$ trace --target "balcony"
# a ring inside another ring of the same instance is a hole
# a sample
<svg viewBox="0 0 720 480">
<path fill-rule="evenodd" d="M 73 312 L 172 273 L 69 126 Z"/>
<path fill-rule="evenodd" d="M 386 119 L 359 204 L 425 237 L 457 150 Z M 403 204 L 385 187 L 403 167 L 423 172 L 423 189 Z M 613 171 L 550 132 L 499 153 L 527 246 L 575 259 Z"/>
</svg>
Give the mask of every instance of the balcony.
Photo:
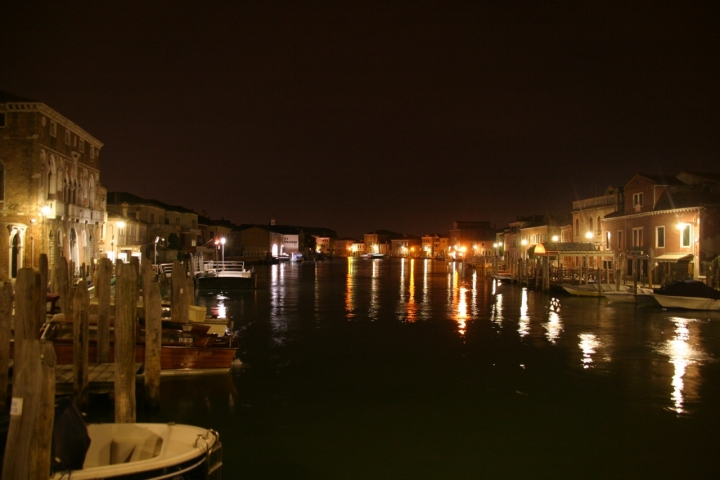
<svg viewBox="0 0 720 480">
<path fill-rule="evenodd" d="M 98 224 L 104 222 L 104 212 L 81 206 L 68 204 L 57 200 L 53 200 L 48 203 L 49 211 L 47 215 L 47 219 L 58 219 L 65 220 L 77 223 L 93 223 Z"/>
</svg>

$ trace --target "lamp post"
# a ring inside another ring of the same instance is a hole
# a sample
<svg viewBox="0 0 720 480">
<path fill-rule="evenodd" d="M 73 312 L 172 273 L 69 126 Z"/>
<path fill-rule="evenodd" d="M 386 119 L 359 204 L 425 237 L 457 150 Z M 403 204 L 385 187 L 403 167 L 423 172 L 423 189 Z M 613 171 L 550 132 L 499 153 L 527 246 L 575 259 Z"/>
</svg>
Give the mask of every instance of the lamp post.
<svg viewBox="0 0 720 480">
<path fill-rule="evenodd" d="M 222 254 L 223 270 L 225 269 L 224 260 L 224 249 L 226 241 L 226 237 L 222 237 L 220 241 L 220 242 L 222 246 Z"/>
<path fill-rule="evenodd" d="M 157 244 L 160 239 L 159 235 L 158 237 L 157 235 L 154 241 L 154 264 L 157 265 Z"/>
</svg>

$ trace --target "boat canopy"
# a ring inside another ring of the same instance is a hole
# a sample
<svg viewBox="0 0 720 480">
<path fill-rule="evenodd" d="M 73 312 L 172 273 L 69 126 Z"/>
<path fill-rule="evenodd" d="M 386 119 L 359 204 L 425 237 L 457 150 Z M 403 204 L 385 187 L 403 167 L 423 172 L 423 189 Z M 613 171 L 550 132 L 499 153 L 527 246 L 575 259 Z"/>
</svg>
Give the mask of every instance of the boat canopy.
<svg viewBox="0 0 720 480">
<path fill-rule="evenodd" d="M 688 261 L 692 260 L 693 256 L 692 254 L 664 254 L 654 258 L 654 260 L 661 262 L 676 263 L 680 261 Z"/>
</svg>

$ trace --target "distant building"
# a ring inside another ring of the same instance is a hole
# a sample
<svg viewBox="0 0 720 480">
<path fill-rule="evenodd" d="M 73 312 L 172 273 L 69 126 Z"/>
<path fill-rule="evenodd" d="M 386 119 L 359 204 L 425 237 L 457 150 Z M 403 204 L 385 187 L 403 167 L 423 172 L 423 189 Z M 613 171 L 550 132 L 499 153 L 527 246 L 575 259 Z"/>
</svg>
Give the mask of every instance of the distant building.
<svg viewBox="0 0 720 480">
<path fill-rule="evenodd" d="M 401 237 L 391 239 L 391 246 L 390 255 L 396 257 L 411 258 L 422 257 L 422 238 L 417 236 L 403 233 Z"/>
<path fill-rule="evenodd" d="M 401 238 L 403 234 L 386 230 L 377 230 L 364 234 L 365 253 L 379 253 L 387 255 L 392 255 L 392 247 L 391 243 L 392 239 Z"/>
<path fill-rule="evenodd" d="M 423 257 L 428 258 L 444 259 L 448 252 L 448 247 L 449 239 L 448 235 L 443 235 L 435 233 L 432 233 L 421 236 Z"/>
<path fill-rule="evenodd" d="M 332 239 L 332 245 L 331 249 L 334 256 L 338 256 L 343 257 L 352 256 L 353 252 L 352 247 L 356 240 L 348 237 L 343 237 L 345 238 Z"/>
<path fill-rule="evenodd" d="M 106 217 L 106 189 L 100 183 L 100 154 L 103 144 L 78 125 L 45 104 L 0 91 L 0 204 L 4 234 L 0 238 L 0 279 L 16 278 L 18 268 L 39 266 L 38 256 L 42 253 L 47 254 L 51 273 L 60 257 L 64 257 L 73 268 L 71 272 L 77 276 L 81 267 L 93 264 L 99 255 Z"/>
<path fill-rule="evenodd" d="M 461 259 L 472 259 L 476 257 L 481 257 L 492 256 L 494 253 L 493 247 L 496 232 L 494 227 L 488 221 L 455 221 L 452 228 L 449 232 L 449 254 L 452 258 Z"/>
</svg>

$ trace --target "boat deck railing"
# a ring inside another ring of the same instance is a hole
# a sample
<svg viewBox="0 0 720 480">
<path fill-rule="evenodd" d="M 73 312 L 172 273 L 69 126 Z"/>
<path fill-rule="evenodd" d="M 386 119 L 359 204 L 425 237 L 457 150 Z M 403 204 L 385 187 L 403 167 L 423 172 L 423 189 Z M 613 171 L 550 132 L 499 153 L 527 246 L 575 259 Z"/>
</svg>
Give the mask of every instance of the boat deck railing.
<svg viewBox="0 0 720 480">
<path fill-rule="evenodd" d="M 199 265 L 199 270 L 195 273 L 220 272 L 242 272 L 246 271 L 243 261 L 217 261 L 211 260 L 203 262 Z"/>
</svg>

